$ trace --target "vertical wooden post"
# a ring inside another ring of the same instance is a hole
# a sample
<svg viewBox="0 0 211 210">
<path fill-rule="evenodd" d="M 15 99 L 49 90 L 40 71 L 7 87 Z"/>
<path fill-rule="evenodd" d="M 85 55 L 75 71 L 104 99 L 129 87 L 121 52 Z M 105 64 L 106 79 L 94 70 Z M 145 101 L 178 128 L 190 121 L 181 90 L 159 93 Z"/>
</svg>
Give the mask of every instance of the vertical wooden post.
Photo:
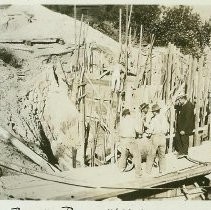
<svg viewBox="0 0 211 210">
<path fill-rule="evenodd" d="M 131 37 L 132 39 L 131 35 L 132 37 L 131 33 L 133 32 L 131 32 L 132 30 L 130 26 L 129 31 L 129 45 L 128 43 L 129 47 L 129 51 L 130 51 L 132 43 L 130 42 L 132 42 Z"/>
<path fill-rule="evenodd" d="M 84 76 L 86 67 L 85 64 L 86 48 L 86 44 L 85 35 L 83 38 L 84 47 L 83 54 L 83 65 L 80 65 L 80 68 L 82 68 L 78 77 L 78 86 L 79 84 L 78 91 L 78 108 L 80 113 L 79 126 L 79 135 L 81 147 L 80 150 L 80 162 L 82 167 L 86 166 L 85 165 L 85 85 L 83 85 L 84 80 Z M 83 15 L 82 13 L 81 22 L 80 32 L 79 39 L 78 55 L 77 60 L 77 66 L 78 66 L 80 54 L 80 42 L 82 30 L 83 22 Z"/>
<path fill-rule="evenodd" d="M 141 53 L 142 45 L 142 39 L 143 29 L 143 25 L 141 25 L 140 32 L 139 47 L 137 60 L 137 64 L 136 75 L 137 73 L 136 79 L 136 83 L 135 85 L 138 89 L 139 84 L 142 74 L 141 68 L 140 67 L 140 63 L 142 55 Z"/>
<path fill-rule="evenodd" d="M 76 159 L 77 151 L 73 146 L 72 149 L 72 164 L 73 168 L 76 168 Z"/>
<path fill-rule="evenodd" d="M 168 89 L 167 94 L 167 101 L 170 100 L 170 94 L 175 85 L 176 73 L 175 68 L 176 70 L 176 65 L 175 65 L 177 61 L 176 47 L 173 45 L 171 45 L 170 48 L 168 64 L 168 76 L 167 81 L 169 84 L 167 86 Z M 169 153 L 173 152 L 173 138 L 174 130 L 175 114 L 175 110 L 173 106 L 171 106 L 170 111 L 170 131 L 169 148 Z"/>
<path fill-rule="evenodd" d="M 130 8 L 130 12 L 129 17 L 128 24 L 127 27 L 128 25 L 128 29 L 129 31 L 131 20 L 131 18 L 133 5 L 131 5 Z"/>
<path fill-rule="evenodd" d="M 119 38 L 120 50 L 121 52 L 121 47 L 122 41 L 121 37 L 122 37 L 121 33 L 122 31 L 121 27 L 122 23 L 122 9 L 119 9 Z"/>
<path fill-rule="evenodd" d="M 202 94 L 203 101 L 203 105 L 201 106 L 203 106 L 202 121 L 202 126 L 206 125 L 205 124 L 206 117 L 207 113 L 207 109 L 209 104 L 209 81 L 210 83 L 209 73 L 210 69 L 207 67 L 206 68 L 204 67 L 203 75 L 204 81 L 204 86 Z"/>
<path fill-rule="evenodd" d="M 155 37 L 154 34 L 152 34 L 150 48 L 150 55 L 149 53 L 150 59 L 150 64 L 149 79 L 148 84 L 151 85 L 151 80 L 153 71 L 152 73 L 153 69 L 152 71 L 152 51 Z"/>
<path fill-rule="evenodd" d="M 178 87 L 180 82 L 181 75 L 180 74 L 180 49 L 177 49 L 176 65 L 176 67 L 175 72 L 176 70 L 175 74 L 176 80 L 175 86 Z"/>
<path fill-rule="evenodd" d="M 176 50 L 176 46 L 173 45 L 172 48 L 172 63 L 171 74 L 170 87 L 170 91 L 171 93 L 173 89 L 175 84 L 175 77 L 176 79 L 175 75 L 176 73 L 175 69 L 176 65 L 175 64 L 177 56 Z"/>
<path fill-rule="evenodd" d="M 196 58 L 194 58 L 193 63 L 193 68 L 192 72 L 193 70 L 192 85 L 192 96 L 194 100 L 194 97 L 197 97 L 197 85 L 198 87 L 197 73 L 198 63 Z"/>
<path fill-rule="evenodd" d="M 167 73 L 167 60 L 168 54 L 164 53 L 166 54 L 163 54 L 162 61 L 162 81 L 161 79 L 162 83 L 162 100 L 165 100 L 166 102 L 166 89 Z"/>
<path fill-rule="evenodd" d="M 169 148 L 168 152 L 170 153 L 173 152 L 173 139 L 174 129 L 175 115 L 175 110 L 173 106 L 171 106 L 170 111 L 170 135 L 169 144 Z"/>
<path fill-rule="evenodd" d="M 78 70 L 78 66 L 80 54 L 80 47 L 81 35 L 82 31 L 83 19 L 83 13 L 81 17 L 80 31 L 79 36 L 78 49 L 78 53 L 77 57 L 76 66 L 77 69 L 75 70 Z"/>
<path fill-rule="evenodd" d="M 77 31 L 76 25 L 76 21 L 77 15 L 76 17 L 77 13 L 76 5 L 74 5 L 74 25 L 75 37 L 74 35 L 75 41 L 75 48 L 76 50 L 77 42 L 77 36 L 76 33 L 77 35 L 76 29 Z"/>
<path fill-rule="evenodd" d="M 123 82 L 123 89 L 125 89 L 125 85 L 127 76 L 128 68 L 128 5 L 126 5 L 126 28 L 125 43 L 125 75 L 126 73 L 125 78 L 125 80 Z"/>
<path fill-rule="evenodd" d="M 103 140 L 103 150 L 102 148 L 103 152 L 103 163 L 107 162 L 106 161 L 106 147 L 107 139 L 107 135 L 106 132 Z"/>
<path fill-rule="evenodd" d="M 187 86 L 188 84 L 187 89 L 187 93 L 188 99 L 192 99 L 192 86 L 193 72 L 193 58 L 190 54 L 189 56 L 188 69 L 188 75 Z"/>
<path fill-rule="evenodd" d="M 167 66 L 166 71 L 166 77 L 165 92 L 165 99 L 166 103 L 169 97 L 170 88 L 171 72 L 171 63 L 172 65 L 171 60 L 172 55 L 171 50 L 172 46 L 170 42 L 168 45 L 168 53 L 166 63 Z"/>
<path fill-rule="evenodd" d="M 139 70 L 140 66 L 140 62 L 142 54 L 141 53 L 142 47 L 142 43 L 143 29 L 143 25 L 141 25 L 140 31 L 139 46 L 138 54 L 137 63 L 137 76 L 140 72 L 140 68 Z"/>
<path fill-rule="evenodd" d="M 211 139 L 211 111 L 210 113 L 211 109 L 211 93 L 209 89 L 208 98 L 209 112 L 210 112 L 208 118 L 208 135 L 210 141 Z"/>
<path fill-rule="evenodd" d="M 200 58 L 199 61 L 199 63 L 197 75 L 198 76 L 197 79 L 197 93 L 196 98 L 197 96 L 196 101 L 196 112 L 195 127 L 195 131 L 194 146 L 200 145 L 201 141 L 200 143 L 200 137 L 198 132 L 199 128 L 200 118 L 200 109 L 201 93 L 200 95 L 201 91 L 201 78 L 203 63 L 203 58 Z"/>
</svg>

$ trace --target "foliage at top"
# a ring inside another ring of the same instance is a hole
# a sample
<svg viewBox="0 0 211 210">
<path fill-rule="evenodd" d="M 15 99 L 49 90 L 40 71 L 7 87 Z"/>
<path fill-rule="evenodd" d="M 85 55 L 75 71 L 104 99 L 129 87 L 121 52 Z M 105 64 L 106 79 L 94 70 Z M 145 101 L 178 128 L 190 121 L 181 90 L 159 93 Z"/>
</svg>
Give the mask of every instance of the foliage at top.
<svg viewBox="0 0 211 210">
<path fill-rule="evenodd" d="M 159 46 L 167 46 L 169 42 L 174 44 L 181 49 L 184 54 L 191 54 L 197 57 L 201 55 L 204 49 L 209 43 L 211 32 L 211 21 L 202 22 L 200 15 L 193 11 L 192 7 L 181 5 L 172 7 L 168 7 L 156 5 L 133 5 L 131 20 L 131 35 L 133 43 L 138 45 L 141 25 L 143 25 L 143 40 L 148 43 L 152 34 L 155 34 L 155 41 L 154 45 Z M 85 15 L 85 19 L 91 26 L 108 35 L 117 41 L 119 36 L 119 10 L 122 9 L 122 39 L 125 40 L 126 10 L 126 5 L 102 5 L 100 6 L 93 6 L 88 8 Z M 73 16 L 73 6 L 50 5 L 46 7 L 68 15 Z M 81 14 L 80 6 L 78 6 L 77 12 Z M 128 9 L 130 13 L 130 5 Z"/>
<path fill-rule="evenodd" d="M 209 44 L 209 40 L 211 33 L 211 25 L 207 22 L 203 23 L 199 15 L 199 14 L 193 12 L 193 8 L 186 6 L 178 6 L 171 8 L 167 8 L 163 13 L 159 23 L 153 30 L 152 33 L 154 33 L 156 37 L 156 44 L 159 46 L 164 46 L 169 42 L 174 43 L 177 47 L 181 48 L 182 52 L 186 54 L 192 54 L 195 56 L 199 56 L 202 52 L 205 46 Z"/>
</svg>

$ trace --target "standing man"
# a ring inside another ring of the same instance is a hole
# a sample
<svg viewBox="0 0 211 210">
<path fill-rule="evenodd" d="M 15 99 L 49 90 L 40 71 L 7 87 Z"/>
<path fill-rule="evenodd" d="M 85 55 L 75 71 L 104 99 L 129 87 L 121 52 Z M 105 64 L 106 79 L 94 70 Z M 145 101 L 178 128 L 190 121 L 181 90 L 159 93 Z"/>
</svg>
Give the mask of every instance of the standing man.
<svg viewBox="0 0 211 210">
<path fill-rule="evenodd" d="M 127 163 L 127 159 L 129 155 L 129 151 L 133 156 L 135 167 L 135 173 L 137 177 L 141 176 L 142 175 L 141 160 L 141 156 L 139 152 L 139 149 L 137 140 L 135 139 L 137 130 L 135 120 L 131 115 L 129 108 L 122 111 L 122 118 L 120 119 L 119 130 L 120 142 L 121 156 L 119 160 L 119 167 L 121 171 L 124 171 L 126 168 Z"/>
<path fill-rule="evenodd" d="M 152 110 L 153 116 L 150 123 L 149 128 L 147 132 L 150 136 L 151 134 L 151 150 L 147 159 L 146 167 L 147 173 L 149 173 L 150 175 L 151 172 L 155 157 L 156 157 L 156 152 L 158 152 L 159 164 L 159 172 L 162 173 L 164 172 L 166 168 L 165 157 L 166 143 L 166 139 L 165 135 L 167 134 L 168 130 L 168 123 L 166 118 L 163 113 L 162 115 L 160 112 L 160 108 L 158 104 L 156 104 L 152 106 Z"/>
<path fill-rule="evenodd" d="M 181 94 L 181 95 L 177 97 L 176 101 L 177 105 L 175 107 L 177 111 L 176 130 L 174 141 L 174 146 L 176 150 L 178 153 L 178 158 L 181 158 L 188 155 L 189 141 L 189 136 L 193 134 L 192 133 L 194 128 L 194 108 L 193 104 L 189 101 L 188 102 L 186 94 Z"/>
</svg>

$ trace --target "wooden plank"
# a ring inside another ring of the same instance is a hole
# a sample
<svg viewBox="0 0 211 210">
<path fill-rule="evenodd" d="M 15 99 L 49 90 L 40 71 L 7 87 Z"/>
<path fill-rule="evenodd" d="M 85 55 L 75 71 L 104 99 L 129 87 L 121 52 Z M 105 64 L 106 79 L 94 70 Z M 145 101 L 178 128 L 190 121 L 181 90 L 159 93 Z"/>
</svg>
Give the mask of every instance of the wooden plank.
<svg viewBox="0 0 211 210">
<path fill-rule="evenodd" d="M 106 71 L 100 75 L 98 79 L 102 79 L 103 77 L 109 73 L 110 73 L 110 70 L 108 70 Z"/>
<path fill-rule="evenodd" d="M 84 86 L 88 84 L 84 82 L 80 84 L 78 84 L 78 87 Z"/>
<path fill-rule="evenodd" d="M 202 199 L 202 200 L 206 200 L 205 196 L 202 190 L 197 182 L 194 182 L 194 186 L 197 188 L 198 188 L 200 196 Z"/>
<path fill-rule="evenodd" d="M 111 82 L 109 80 L 105 80 L 95 79 L 91 79 L 92 83 L 98 85 L 100 85 L 109 86 L 109 82 Z"/>
<path fill-rule="evenodd" d="M 27 48 L 13 47 L 9 48 L 15 50 L 17 50 L 24 51 L 32 53 L 35 51 Z"/>
<path fill-rule="evenodd" d="M 93 101 L 97 101 L 102 100 L 102 99 L 100 98 L 94 97 L 96 98 L 85 98 L 88 100 Z M 110 99 L 106 99 L 107 98 L 103 99 L 103 100 L 103 102 L 110 102 Z"/>
<path fill-rule="evenodd" d="M 41 177 L 50 179 L 50 181 L 46 181 L 46 187 L 44 180 L 36 179 L 36 177 L 32 177 L 32 179 L 22 176 L 14 178 L 14 184 L 8 179 L 13 177 L 7 177 L 1 178 L 5 184 L 8 193 L 12 196 L 18 196 L 18 198 L 39 199 L 54 199 L 93 200 L 116 196 L 120 194 L 136 191 L 141 188 L 148 188 L 162 185 L 176 181 L 185 180 L 191 177 L 200 176 L 211 172 L 211 163 L 204 165 L 200 165 L 192 163 L 186 160 L 171 159 L 172 156 L 168 156 L 173 163 L 180 166 L 176 168 L 173 167 L 167 174 L 154 177 L 143 177 L 139 179 L 134 179 L 131 173 L 122 174 L 116 169 L 112 171 L 112 166 L 106 166 L 91 168 L 84 168 L 74 169 L 70 172 L 59 173 L 58 177 L 53 175 L 41 175 Z M 83 185 L 87 186 L 92 188 L 83 187 Z M 53 184 L 49 186 L 49 182 Z M 24 185 L 24 189 L 20 188 Z M 36 182 L 37 186 L 34 183 Z"/>
<path fill-rule="evenodd" d="M 49 172 L 57 172 L 61 171 L 47 161 L 40 156 L 28 147 L 17 138 L 15 137 L 6 130 L 4 128 L 0 127 L 0 134 L 1 138 L 2 138 L 9 142 L 21 152 L 26 156 L 31 159 L 31 160 L 37 164 L 42 167 Z"/>
<path fill-rule="evenodd" d="M 191 196 L 190 196 L 188 191 L 185 185 L 183 185 L 182 188 L 182 190 L 187 200 L 191 200 Z"/>
<path fill-rule="evenodd" d="M 72 199 L 68 196 L 66 195 L 50 198 L 52 199 L 73 200 L 102 200 L 110 197 L 114 197 L 119 195 L 136 191 L 140 189 L 147 188 L 152 188 L 158 186 L 162 186 L 169 183 L 184 180 L 195 177 L 205 175 L 211 173 L 211 164 L 206 165 L 208 166 L 197 166 L 192 168 L 192 169 L 187 170 L 182 170 L 169 174 L 154 178 L 137 179 L 133 181 L 125 183 L 120 184 L 115 186 L 111 186 L 101 187 L 83 192 L 79 192 L 76 194 L 74 194 L 74 198 Z"/>
</svg>

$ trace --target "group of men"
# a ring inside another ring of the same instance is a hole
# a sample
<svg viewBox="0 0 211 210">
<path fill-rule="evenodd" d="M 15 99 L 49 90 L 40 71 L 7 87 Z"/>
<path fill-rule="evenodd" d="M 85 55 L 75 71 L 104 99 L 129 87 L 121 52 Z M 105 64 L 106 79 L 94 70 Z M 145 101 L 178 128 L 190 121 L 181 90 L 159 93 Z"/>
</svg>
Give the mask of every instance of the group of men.
<svg viewBox="0 0 211 210">
<path fill-rule="evenodd" d="M 125 171 L 127 166 L 127 160 L 130 154 L 131 154 L 133 158 L 133 162 L 135 166 L 135 173 L 137 177 L 141 177 L 143 175 L 142 160 L 146 158 L 146 169 L 144 174 L 150 175 L 157 156 L 158 156 L 159 173 L 164 173 L 166 169 L 166 159 L 165 155 L 166 151 L 166 136 L 169 132 L 169 123 L 166 116 L 164 112 L 161 111 L 161 107 L 157 104 L 151 105 L 151 113 L 150 110 L 150 104 L 142 103 L 139 108 L 139 114 L 135 116 L 132 111 L 127 108 L 122 111 L 122 115 L 120 119 L 119 128 L 119 135 L 120 139 L 119 148 L 121 155 L 118 162 L 119 169 L 122 171 Z M 177 97 L 175 104 L 176 113 L 176 125 L 174 143 L 174 147 L 177 153 L 178 158 L 184 157 L 188 155 L 189 137 L 192 133 L 194 128 L 194 107 L 191 102 L 187 100 L 187 96 L 185 94 L 181 94 L 181 95 Z"/>
</svg>

